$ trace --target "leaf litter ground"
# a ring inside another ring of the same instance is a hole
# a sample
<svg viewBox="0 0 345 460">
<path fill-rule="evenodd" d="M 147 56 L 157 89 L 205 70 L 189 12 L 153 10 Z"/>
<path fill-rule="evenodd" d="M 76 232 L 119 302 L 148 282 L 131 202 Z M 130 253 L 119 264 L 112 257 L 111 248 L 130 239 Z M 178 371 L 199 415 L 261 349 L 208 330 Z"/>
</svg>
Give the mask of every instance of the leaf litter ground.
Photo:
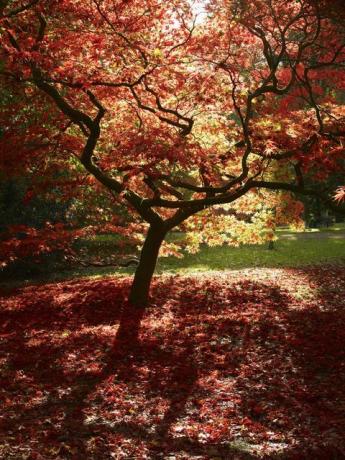
<svg viewBox="0 0 345 460">
<path fill-rule="evenodd" d="M 343 459 L 345 454 L 345 269 L 340 267 L 329 266 L 302 270 L 260 269 L 225 272 L 211 272 L 196 276 L 162 276 L 154 280 L 151 304 L 142 323 L 139 347 L 118 348 L 115 339 L 121 309 L 125 307 L 130 278 L 84 279 L 4 291 L 1 300 L 1 381 L 2 411 L 0 423 L 0 459 L 7 459 L 216 459 Z"/>
</svg>

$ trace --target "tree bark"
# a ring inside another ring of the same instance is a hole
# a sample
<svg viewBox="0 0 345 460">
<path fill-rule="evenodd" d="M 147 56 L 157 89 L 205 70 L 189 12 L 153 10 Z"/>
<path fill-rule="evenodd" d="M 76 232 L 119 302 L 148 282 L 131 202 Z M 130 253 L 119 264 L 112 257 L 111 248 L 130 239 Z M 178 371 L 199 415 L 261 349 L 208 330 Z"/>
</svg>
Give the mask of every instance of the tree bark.
<svg viewBox="0 0 345 460">
<path fill-rule="evenodd" d="M 129 303 L 123 312 L 116 338 L 117 340 L 124 341 L 133 343 L 137 342 L 141 321 L 146 307 L 148 303 L 150 286 L 153 274 L 155 269 L 160 247 L 167 233 L 166 229 L 162 226 L 150 225 L 141 253 L 139 264 L 136 270 L 129 296 Z"/>
<path fill-rule="evenodd" d="M 141 253 L 139 264 L 136 270 L 129 297 L 129 302 L 133 305 L 139 308 L 145 307 L 147 305 L 149 296 L 149 290 L 153 274 L 155 269 L 160 247 L 166 235 L 166 231 L 163 227 L 150 225 Z"/>
</svg>

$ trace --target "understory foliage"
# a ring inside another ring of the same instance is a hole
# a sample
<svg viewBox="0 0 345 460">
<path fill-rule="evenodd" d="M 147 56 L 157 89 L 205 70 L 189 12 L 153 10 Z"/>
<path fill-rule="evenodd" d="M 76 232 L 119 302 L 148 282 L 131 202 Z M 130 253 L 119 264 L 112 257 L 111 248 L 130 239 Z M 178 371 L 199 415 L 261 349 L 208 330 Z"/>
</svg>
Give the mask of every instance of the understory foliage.
<svg viewBox="0 0 345 460">
<path fill-rule="evenodd" d="M 129 278 L 111 278 L 100 280 L 79 280 L 1 291 L 1 400 L 0 458 L 11 460 L 31 459 L 42 460 L 137 458 L 216 459 L 342 459 L 345 453 L 344 429 L 345 423 L 345 306 L 344 302 L 345 280 L 344 270 L 335 266 L 302 270 L 258 269 L 193 277 L 167 276 L 154 279 L 152 303 L 143 320 L 139 347 L 116 341 L 117 328 L 130 282 Z"/>
</svg>

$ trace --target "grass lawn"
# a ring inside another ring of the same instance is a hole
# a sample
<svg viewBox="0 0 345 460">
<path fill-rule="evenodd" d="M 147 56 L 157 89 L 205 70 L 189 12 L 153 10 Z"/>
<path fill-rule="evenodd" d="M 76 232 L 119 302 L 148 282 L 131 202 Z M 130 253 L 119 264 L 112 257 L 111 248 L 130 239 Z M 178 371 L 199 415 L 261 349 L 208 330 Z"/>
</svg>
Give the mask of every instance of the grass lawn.
<svg viewBox="0 0 345 460">
<path fill-rule="evenodd" d="M 254 267 L 259 268 L 296 268 L 308 265 L 316 265 L 328 263 L 345 263 L 345 235 L 343 234 L 344 224 L 339 224 L 326 230 L 335 235 L 339 234 L 339 238 L 327 238 L 322 229 L 315 229 L 315 238 L 302 238 L 300 233 L 283 229 L 278 232 L 278 237 L 273 250 L 268 250 L 267 245 L 244 245 L 239 247 L 223 246 L 211 247 L 204 245 L 197 254 L 184 253 L 184 258 L 168 257 L 161 257 L 158 261 L 156 272 L 160 274 L 165 272 L 172 273 L 188 273 L 212 270 L 234 270 Z M 119 252 L 118 245 L 118 237 L 110 235 L 101 235 L 94 239 L 86 241 L 81 244 L 89 253 L 100 256 L 105 255 L 110 256 Z M 95 276 L 116 273 L 130 274 L 134 272 L 134 268 L 96 267 L 73 270 L 73 275 Z M 123 254 L 136 252 L 127 247 L 119 250 Z M 175 241 L 178 235 L 171 234 L 170 239 Z M 320 232 L 320 238 L 316 237 Z"/>
<path fill-rule="evenodd" d="M 243 268 L 258 267 L 278 268 L 281 267 L 300 267 L 311 264 L 318 264 L 340 262 L 345 262 L 345 239 L 333 240 L 326 239 L 314 240 L 284 240 L 282 238 L 275 243 L 275 249 L 269 251 L 266 246 L 250 245 L 246 245 L 236 248 L 227 246 L 217 247 L 210 247 L 204 246 L 198 254 L 187 254 L 181 259 L 171 257 L 159 259 L 157 268 L 159 272 L 168 271 L 184 272 L 195 271 L 241 269 Z"/>
<path fill-rule="evenodd" d="M 314 228 L 315 227 L 309 228 L 306 227 L 303 233 L 325 233 L 330 232 L 345 231 L 345 222 L 340 222 L 342 223 L 336 223 L 330 226 L 326 227 Z M 292 234 L 301 233 L 301 232 L 288 229 L 289 228 L 283 228 L 283 227 L 277 229 L 277 233 L 280 234 Z"/>
<path fill-rule="evenodd" d="M 159 257 L 156 270 L 157 274 L 169 273 L 184 274 L 214 270 L 236 270 L 248 268 L 298 268 L 312 265 L 335 264 L 345 264 L 345 240 L 344 223 L 336 226 L 325 229 L 312 229 L 316 231 L 303 233 L 280 229 L 277 233 L 278 239 L 274 244 L 274 249 L 270 251 L 266 245 L 243 245 L 239 247 L 223 246 L 210 247 L 203 245 L 198 253 L 192 254 L 185 252 L 183 258 L 169 257 Z M 79 241 L 76 249 L 88 254 L 87 258 L 105 259 L 109 257 L 116 261 L 125 255 L 139 255 L 139 250 L 128 245 L 121 245 L 120 237 L 116 235 L 100 235 L 94 238 Z M 92 266 L 86 267 L 69 267 L 64 270 L 57 270 L 49 266 L 49 261 L 44 266 L 44 271 L 33 276 L 28 275 L 24 277 L 28 282 L 34 280 L 39 281 L 66 279 L 81 277 L 99 277 L 115 274 L 134 274 L 135 267 L 122 268 L 115 265 L 111 265 L 103 267 Z M 180 237 L 178 233 L 173 233 L 168 236 L 170 241 L 175 241 Z M 5 282 L 16 283 L 21 282 L 23 277 L 17 280 L 15 276 Z"/>
</svg>

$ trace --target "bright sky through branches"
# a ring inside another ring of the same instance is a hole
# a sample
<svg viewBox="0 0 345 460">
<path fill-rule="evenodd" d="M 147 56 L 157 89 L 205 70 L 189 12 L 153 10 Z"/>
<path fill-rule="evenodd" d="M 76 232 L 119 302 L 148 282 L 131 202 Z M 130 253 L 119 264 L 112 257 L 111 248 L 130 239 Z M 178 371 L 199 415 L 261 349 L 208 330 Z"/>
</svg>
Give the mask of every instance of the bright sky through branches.
<svg viewBox="0 0 345 460">
<path fill-rule="evenodd" d="M 207 5 L 207 1 L 203 0 L 191 0 L 191 4 L 192 10 L 195 16 L 197 16 L 196 20 L 196 24 L 199 24 L 205 21 L 207 13 L 205 9 L 206 5 Z"/>
</svg>

